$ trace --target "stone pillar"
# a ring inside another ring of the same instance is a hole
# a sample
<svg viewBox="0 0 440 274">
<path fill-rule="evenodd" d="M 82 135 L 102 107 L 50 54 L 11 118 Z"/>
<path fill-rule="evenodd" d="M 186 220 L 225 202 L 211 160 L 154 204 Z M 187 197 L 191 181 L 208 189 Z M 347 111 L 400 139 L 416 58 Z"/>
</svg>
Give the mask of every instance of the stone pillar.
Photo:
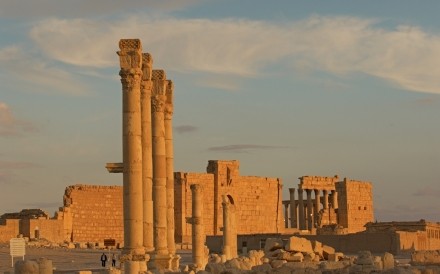
<svg viewBox="0 0 440 274">
<path fill-rule="evenodd" d="M 236 231 L 234 231 L 236 227 L 235 220 L 235 209 L 234 205 L 230 203 L 228 198 L 223 194 L 223 200 L 222 204 L 223 208 L 223 254 L 227 260 L 237 257 L 237 238 Z"/>
<path fill-rule="evenodd" d="M 128 273 L 139 273 L 140 261 L 145 261 L 145 251 L 143 247 L 143 195 L 142 172 L 142 155 L 141 122 L 140 85 L 142 74 L 142 51 L 140 39 L 121 39 L 119 43 L 120 50 L 118 54 L 120 58 L 120 72 L 123 95 L 123 190 L 124 226 L 124 248 L 123 253 L 131 259 L 126 261 L 124 266 Z"/>
<path fill-rule="evenodd" d="M 312 190 L 310 189 L 306 189 L 307 197 L 307 214 L 306 212 L 307 218 L 307 228 L 308 230 L 312 230 L 313 226 L 313 205 L 311 197 Z"/>
<path fill-rule="evenodd" d="M 318 189 L 314 189 L 315 197 L 315 202 L 313 214 L 313 223 L 312 227 L 317 227 L 318 219 L 319 218 L 318 213 L 320 209 L 320 190 Z"/>
<path fill-rule="evenodd" d="M 206 267 L 208 257 L 207 257 L 205 244 L 206 236 L 204 231 L 203 220 L 203 209 L 202 196 L 203 190 L 201 185 L 195 184 L 190 185 L 192 197 L 192 216 L 191 220 L 192 228 L 192 254 L 193 262 L 196 266 L 197 270 L 202 270 Z"/>
<path fill-rule="evenodd" d="M 168 246 L 167 221 L 167 191 L 166 150 L 164 112 L 166 103 L 166 92 L 167 84 L 165 71 L 161 70 L 153 70 L 152 79 L 153 83 L 152 102 L 152 141 L 153 145 L 152 149 L 153 161 L 153 224 L 154 246 L 155 250 L 153 255 L 149 264 L 150 268 L 163 271 L 172 269 L 172 257 L 169 253 Z"/>
<path fill-rule="evenodd" d="M 304 207 L 303 194 L 303 190 L 304 189 L 300 188 L 298 190 L 298 204 L 299 202 L 298 209 L 299 228 L 300 230 L 304 230 L 306 229 L 304 211 Z"/>
<path fill-rule="evenodd" d="M 293 228 L 297 228 L 297 216 L 296 211 L 295 192 L 295 188 L 289 188 L 290 200 L 290 227 Z"/>
<path fill-rule="evenodd" d="M 332 195 L 331 193 L 332 199 L 331 198 L 332 202 L 331 200 L 332 207 L 333 209 L 337 209 L 338 207 L 338 196 L 336 190 L 332 190 Z"/>
<path fill-rule="evenodd" d="M 326 209 L 328 208 L 329 199 L 328 198 L 328 190 L 323 190 L 323 198 L 324 196 L 323 204 L 323 208 Z"/>
<path fill-rule="evenodd" d="M 173 82 L 168 80 L 167 83 L 166 95 L 165 114 L 165 133 L 166 155 L 166 174 L 167 179 L 166 183 L 167 219 L 167 238 L 168 250 L 170 254 L 176 254 L 174 234 L 175 230 L 174 223 L 174 167 L 173 132 L 172 124 L 173 108 L 173 95 L 174 87 Z"/>
<path fill-rule="evenodd" d="M 153 235 L 153 209 L 152 186 L 153 167 L 152 166 L 152 133 L 151 112 L 152 70 L 152 65 L 153 61 L 151 55 L 148 53 L 142 53 L 142 72 L 143 70 L 141 89 L 142 135 L 142 160 L 143 204 L 143 245 L 145 248 L 146 252 L 151 252 L 154 250 Z"/>
<path fill-rule="evenodd" d="M 282 203 L 284 207 L 284 224 L 285 228 L 288 228 L 289 226 L 289 205 L 288 201 Z"/>
<path fill-rule="evenodd" d="M 153 70 L 153 76 L 152 111 L 152 140 L 153 145 L 152 150 L 153 156 L 153 206 L 154 212 L 153 216 L 154 224 L 153 229 L 155 254 L 168 254 L 167 235 L 167 200 L 166 185 L 167 181 L 166 162 L 166 154 L 165 131 L 164 115 L 166 99 L 166 88 L 167 84 L 165 71 L 161 70 Z"/>
</svg>

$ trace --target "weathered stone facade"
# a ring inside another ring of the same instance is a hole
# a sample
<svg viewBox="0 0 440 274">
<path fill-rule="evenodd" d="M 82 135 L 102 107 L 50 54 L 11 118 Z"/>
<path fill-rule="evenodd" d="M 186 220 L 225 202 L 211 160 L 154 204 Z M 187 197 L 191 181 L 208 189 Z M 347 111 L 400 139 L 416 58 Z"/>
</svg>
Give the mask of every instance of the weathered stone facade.
<svg viewBox="0 0 440 274">
<path fill-rule="evenodd" d="M 298 200 L 295 196 L 295 188 L 289 188 L 290 200 L 283 200 L 284 210 L 284 223 L 286 228 L 290 228 L 302 230 L 306 230 L 323 234 L 343 234 L 359 232 L 365 230 L 364 224 L 374 220 L 373 210 L 372 184 L 368 182 L 357 181 L 344 178 L 341 182 L 338 176 L 329 177 L 313 176 L 304 176 L 299 178 L 300 182 L 297 189 L 298 193 Z"/>
<path fill-rule="evenodd" d="M 222 235 L 223 220 L 222 207 L 222 196 L 224 195 L 228 197 L 236 207 L 236 212 L 237 234 L 280 233 L 284 231 L 282 211 L 282 186 L 281 179 L 277 178 L 272 178 L 252 176 L 240 176 L 239 171 L 239 161 L 231 160 L 233 161 L 209 161 L 207 168 L 207 173 L 193 173 L 175 172 L 175 202 L 176 240 L 183 242 L 191 242 L 191 225 L 186 223 L 186 218 L 191 216 L 191 196 L 190 185 L 195 183 L 202 185 L 204 190 L 203 219 L 206 235 Z"/>
</svg>

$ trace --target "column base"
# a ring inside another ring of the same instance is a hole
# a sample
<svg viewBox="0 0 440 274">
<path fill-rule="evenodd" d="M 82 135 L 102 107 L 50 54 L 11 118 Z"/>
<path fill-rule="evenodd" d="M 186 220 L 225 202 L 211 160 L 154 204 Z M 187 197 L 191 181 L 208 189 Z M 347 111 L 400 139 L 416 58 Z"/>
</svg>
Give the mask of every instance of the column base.
<svg viewBox="0 0 440 274">
<path fill-rule="evenodd" d="M 148 263 L 148 269 L 151 270 L 158 270 L 159 272 L 170 271 L 179 271 L 180 259 L 182 258 L 178 255 L 166 254 L 154 254 L 150 256 L 152 257 Z"/>
</svg>

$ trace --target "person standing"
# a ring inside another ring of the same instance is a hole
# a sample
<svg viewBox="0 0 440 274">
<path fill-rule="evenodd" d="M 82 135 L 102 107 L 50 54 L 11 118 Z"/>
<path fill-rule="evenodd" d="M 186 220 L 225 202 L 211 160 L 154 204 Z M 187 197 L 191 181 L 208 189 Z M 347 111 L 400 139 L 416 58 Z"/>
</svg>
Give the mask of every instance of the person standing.
<svg viewBox="0 0 440 274">
<path fill-rule="evenodd" d="M 102 253 L 101 258 L 102 267 L 105 267 L 107 259 L 107 257 L 105 253 Z"/>
<path fill-rule="evenodd" d="M 112 267 L 115 267 L 116 265 L 116 254 L 114 253 L 112 253 Z"/>
</svg>

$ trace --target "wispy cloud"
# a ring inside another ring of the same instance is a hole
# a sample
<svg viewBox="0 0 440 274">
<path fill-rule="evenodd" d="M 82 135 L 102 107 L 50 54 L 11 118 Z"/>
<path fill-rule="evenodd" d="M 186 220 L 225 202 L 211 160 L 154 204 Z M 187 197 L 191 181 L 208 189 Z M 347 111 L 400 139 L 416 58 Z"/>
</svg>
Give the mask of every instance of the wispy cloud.
<svg viewBox="0 0 440 274">
<path fill-rule="evenodd" d="M 440 196 L 440 187 L 438 186 L 426 186 L 422 188 L 420 188 L 415 192 L 412 194 L 415 196 L 430 197 L 428 196 L 436 197 L 436 198 Z"/>
<path fill-rule="evenodd" d="M 27 162 L 18 162 L 4 161 L 0 160 L 0 170 L 7 169 L 7 170 L 16 169 L 37 168 L 40 167 L 42 167 L 38 164 Z"/>
<path fill-rule="evenodd" d="M 24 132 L 34 132 L 38 130 L 31 122 L 23 120 L 17 119 L 13 114 L 8 105 L 0 101 L 0 136 L 6 137 L 17 136 L 21 135 Z M 0 164 L 1 166 L 1 161 Z"/>
<path fill-rule="evenodd" d="M 242 153 L 247 153 L 256 150 L 280 149 L 285 149 L 290 147 L 284 146 L 274 146 L 264 145 L 244 144 L 234 144 L 236 145 L 217 146 L 208 148 L 209 151 L 221 151 L 225 152 Z"/>
<path fill-rule="evenodd" d="M 176 132 L 181 134 L 193 132 L 198 130 L 199 129 L 195 126 L 189 125 L 182 125 L 178 126 L 175 126 L 174 129 Z"/>
<path fill-rule="evenodd" d="M 18 184 L 25 185 L 30 183 L 26 181 L 19 178 L 16 173 L 16 170 L 26 169 L 33 168 L 37 168 L 41 167 L 41 165 L 29 162 L 24 162 L 6 161 L 0 160 L 0 185 L 3 184 L 11 184 L 18 185 Z"/>
<path fill-rule="evenodd" d="M 120 38 L 141 38 L 145 49 L 153 54 L 153 58 L 161 61 L 160 66 L 179 71 L 197 71 L 216 74 L 226 74 L 244 77 L 252 77 L 263 74 L 269 67 L 279 62 L 292 70 L 323 71 L 337 75 L 348 75 L 352 73 L 363 73 L 383 79 L 406 90 L 440 94 L 440 68 L 437 61 L 440 57 L 440 35 L 433 33 L 429 33 L 415 26 L 398 26 L 393 29 L 381 28 L 375 21 L 349 17 L 328 17 L 314 16 L 302 21 L 292 21 L 281 24 L 262 21 L 228 19 L 220 20 L 196 19 L 183 19 L 142 16 L 134 16 L 117 21 L 96 21 L 80 19 L 70 20 L 51 19 L 42 21 L 35 25 L 31 32 L 32 39 L 47 55 L 59 61 L 78 66 L 101 67 L 114 66 L 117 43 Z"/>
<path fill-rule="evenodd" d="M 423 206 L 403 204 L 398 204 L 400 205 L 377 207 L 375 208 L 375 212 L 377 212 L 375 219 L 378 221 L 417 221 L 421 219 L 424 219 L 428 221 L 437 221 L 439 218 L 438 206 L 433 205 L 427 206 Z"/>
<path fill-rule="evenodd" d="M 123 11 L 136 11 L 144 9 L 159 11 L 169 11 L 181 9 L 198 2 L 201 0 L 169 0 L 165 1 L 159 0 L 145 0 L 141 1 L 133 0 L 127 0 L 123 1 L 115 0 L 97 0 L 91 1 L 85 0 L 65 1 L 51 0 L 27 1 L 1 0 L 2 8 L 0 11 L 0 16 L 4 18 L 11 17 L 15 18 L 20 17 L 28 18 L 31 17 L 45 17 L 52 16 L 55 14 L 64 18 L 72 18 L 80 16 L 97 15 L 109 14 Z"/>
</svg>

